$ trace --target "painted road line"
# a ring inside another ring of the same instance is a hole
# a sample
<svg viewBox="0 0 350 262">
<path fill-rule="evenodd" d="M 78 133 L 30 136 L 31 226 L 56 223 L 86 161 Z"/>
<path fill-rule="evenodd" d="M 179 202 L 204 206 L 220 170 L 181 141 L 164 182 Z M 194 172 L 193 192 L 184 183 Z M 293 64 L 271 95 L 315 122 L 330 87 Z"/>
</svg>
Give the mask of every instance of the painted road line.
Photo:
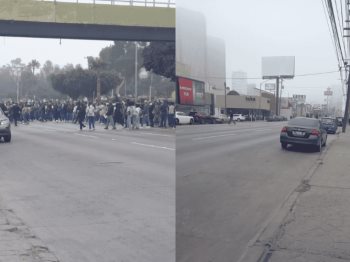
<svg viewBox="0 0 350 262">
<path fill-rule="evenodd" d="M 201 137 L 193 138 L 192 140 L 196 141 L 197 140 L 203 140 L 208 139 L 222 137 L 231 136 L 238 135 L 235 133 L 230 133 L 232 134 L 227 134 L 219 135 L 211 136 Z"/>
<path fill-rule="evenodd" d="M 255 129 L 251 131 L 256 132 L 271 131 L 276 131 L 276 129 L 268 128 L 264 128 L 266 129 Z M 281 130 L 278 129 L 277 131 L 279 132 Z"/>
<path fill-rule="evenodd" d="M 160 136 L 167 137 L 174 137 L 174 135 L 170 135 L 160 134 L 155 133 L 143 132 L 144 133 L 139 133 L 143 135 L 143 134 L 148 135 Z"/>
<path fill-rule="evenodd" d="M 99 138 L 99 137 L 91 135 L 87 135 L 78 133 L 74 133 L 74 135 L 83 136 L 84 137 L 95 138 Z"/>
<path fill-rule="evenodd" d="M 130 143 L 132 144 L 148 147 L 160 149 L 163 149 L 172 151 L 176 151 L 174 150 L 176 149 L 167 147 L 154 145 L 148 144 L 146 144 L 135 142 Z"/>
</svg>

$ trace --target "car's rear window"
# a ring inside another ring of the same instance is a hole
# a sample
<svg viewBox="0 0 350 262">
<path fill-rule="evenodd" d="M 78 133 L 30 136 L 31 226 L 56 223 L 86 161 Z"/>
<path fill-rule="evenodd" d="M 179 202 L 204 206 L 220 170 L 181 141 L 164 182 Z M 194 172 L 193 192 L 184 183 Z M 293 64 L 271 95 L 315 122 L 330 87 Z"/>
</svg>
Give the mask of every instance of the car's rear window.
<svg viewBox="0 0 350 262">
<path fill-rule="evenodd" d="M 335 120 L 334 119 L 324 118 L 322 119 L 321 120 L 322 123 L 331 124 L 335 122 Z"/>
<path fill-rule="evenodd" d="M 288 125 L 295 126 L 313 127 L 318 127 L 319 123 L 319 120 L 311 118 L 294 118 L 288 122 Z"/>
</svg>

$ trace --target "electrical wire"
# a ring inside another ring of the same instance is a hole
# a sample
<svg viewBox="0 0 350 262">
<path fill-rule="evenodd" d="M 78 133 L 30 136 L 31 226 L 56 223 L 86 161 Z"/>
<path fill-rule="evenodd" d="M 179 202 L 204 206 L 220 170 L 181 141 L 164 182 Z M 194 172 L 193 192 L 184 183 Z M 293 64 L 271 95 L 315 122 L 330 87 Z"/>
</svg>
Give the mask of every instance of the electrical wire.
<svg viewBox="0 0 350 262">
<path fill-rule="evenodd" d="M 335 19 L 331 1 L 324 0 L 326 1 L 321 3 L 323 3 L 323 5 L 326 17 L 326 19 L 328 27 L 335 49 L 338 62 L 340 78 L 341 78 L 341 87 L 343 94 L 345 93 L 344 88 L 344 83 L 342 71 L 342 65 L 344 65 L 345 70 L 346 70 L 344 58 L 343 56 L 337 28 L 337 24 Z M 337 0 L 335 0 L 337 15 L 340 30 L 343 32 L 344 28 L 343 22 L 342 23 L 340 22 L 339 13 L 337 2 Z M 343 47 L 345 51 L 345 55 L 347 56 L 347 52 L 346 51 L 347 49 L 344 40 L 344 36 L 342 32 L 342 39 Z M 343 12 L 343 8 L 341 8 L 342 22 L 343 20 L 344 22 Z M 329 22 L 327 18 L 327 13 L 328 11 L 329 20 Z M 332 27 L 332 30 L 329 28 Z M 332 35 L 332 31 L 333 33 L 333 38 Z M 331 22 L 331 27 L 330 25 Z"/>
<path fill-rule="evenodd" d="M 204 76 L 206 77 L 200 76 L 189 76 L 193 79 L 230 79 L 253 80 L 258 80 L 263 78 L 261 77 L 228 77 L 210 76 Z M 339 70 L 335 70 L 333 71 L 328 71 L 311 73 L 299 74 L 294 75 L 294 78 L 299 77 L 311 76 L 320 75 L 331 74 L 335 73 L 339 73 Z"/>
<path fill-rule="evenodd" d="M 344 32 L 343 23 L 340 21 L 343 21 L 343 17 L 342 16 L 340 20 L 340 16 L 339 14 L 337 0 L 335 0 L 336 13 L 338 20 L 338 26 L 340 30 L 342 38 L 342 42 L 345 55 L 346 58 L 347 56 L 347 51 L 344 38 L 344 35 L 343 30 Z"/>
<path fill-rule="evenodd" d="M 333 44 L 335 48 L 335 52 L 338 62 L 339 65 L 340 59 L 336 45 L 335 39 L 331 28 L 329 14 L 326 1 L 328 0 L 323 0 L 325 1 L 322 1 L 323 6 L 325 15 L 326 16 L 326 20 L 328 27 L 329 31 Z M 327 14 L 328 12 L 328 16 Z"/>
<path fill-rule="evenodd" d="M 333 6 L 331 0 L 327 0 L 328 6 L 327 4 L 327 9 L 328 11 L 332 29 L 334 40 L 336 44 L 335 46 L 339 56 L 338 57 L 339 66 L 340 66 L 344 65 L 345 61 L 343 53 L 341 46 L 341 42 L 340 41 L 339 36 L 336 19 L 335 19 Z"/>
</svg>

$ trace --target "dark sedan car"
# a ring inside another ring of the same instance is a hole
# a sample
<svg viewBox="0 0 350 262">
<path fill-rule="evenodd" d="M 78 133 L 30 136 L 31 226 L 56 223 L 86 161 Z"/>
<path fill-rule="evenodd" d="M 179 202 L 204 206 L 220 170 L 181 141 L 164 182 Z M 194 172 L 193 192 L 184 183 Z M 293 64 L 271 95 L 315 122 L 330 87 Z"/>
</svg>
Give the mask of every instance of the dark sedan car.
<svg viewBox="0 0 350 262">
<path fill-rule="evenodd" d="M 295 145 L 299 145 L 312 146 L 316 148 L 319 153 L 321 151 L 322 147 L 326 145 L 327 137 L 327 133 L 323 125 L 319 119 L 300 117 L 296 117 L 288 122 L 287 126 L 283 127 L 280 134 L 280 142 L 283 149 L 287 148 L 288 144 Z"/>
<path fill-rule="evenodd" d="M 5 114 L 0 107 L 0 140 L 2 136 L 3 137 L 5 142 L 10 142 L 11 140 L 11 127 L 10 122 L 6 115 Z"/>
<path fill-rule="evenodd" d="M 326 118 L 321 118 L 321 122 L 326 130 L 328 134 L 329 133 L 335 134 L 338 128 L 337 120 L 335 118 L 325 117 Z"/>
<path fill-rule="evenodd" d="M 199 124 L 209 124 L 222 123 L 222 120 L 210 115 L 208 115 L 204 113 L 200 112 L 195 112 L 193 111 L 189 113 L 189 116 L 192 116 L 194 119 L 194 123 Z"/>
</svg>

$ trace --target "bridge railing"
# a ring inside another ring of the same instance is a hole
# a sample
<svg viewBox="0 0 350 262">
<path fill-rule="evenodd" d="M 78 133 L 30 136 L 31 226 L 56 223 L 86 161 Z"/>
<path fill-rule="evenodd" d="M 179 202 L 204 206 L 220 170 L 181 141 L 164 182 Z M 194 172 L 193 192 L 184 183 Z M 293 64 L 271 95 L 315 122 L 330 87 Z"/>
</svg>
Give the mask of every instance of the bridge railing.
<svg viewBox="0 0 350 262">
<path fill-rule="evenodd" d="M 175 8 L 176 6 L 176 0 L 38 0 L 36 1 L 47 2 L 55 2 L 53 3 L 61 2 L 83 4 L 83 3 L 96 4 L 100 4 L 121 5 L 133 6 L 154 7 L 158 7 Z"/>
</svg>

